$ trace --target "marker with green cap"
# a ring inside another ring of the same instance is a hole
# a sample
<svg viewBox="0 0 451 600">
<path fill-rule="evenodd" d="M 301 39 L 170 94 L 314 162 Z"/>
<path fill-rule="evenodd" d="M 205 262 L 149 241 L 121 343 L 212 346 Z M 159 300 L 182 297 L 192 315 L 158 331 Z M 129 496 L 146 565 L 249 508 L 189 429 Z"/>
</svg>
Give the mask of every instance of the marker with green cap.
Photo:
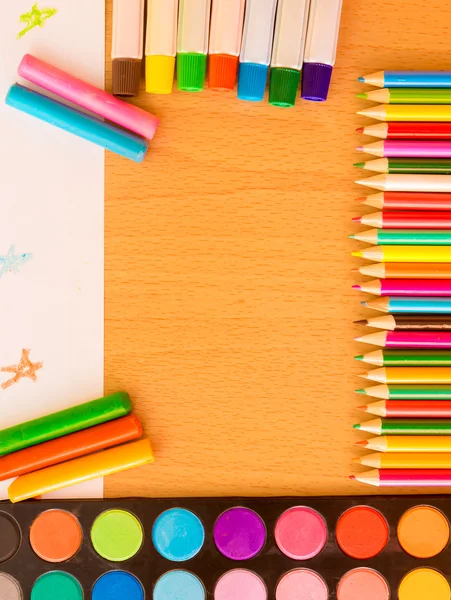
<svg viewBox="0 0 451 600">
<path fill-rule="evenodd" d="M 283 107 L 294 107 L 300 83 L 302 65 L 303 61 L 310 0 L 279 0 L 276 19 L 276 26 L 271 65 L 269 101 L 271 105 Z"/>
<path fill-rule="evenodd" d="M 180 0 L 179 9 L 177 52 L 177 77 L 179 90 L 195 92 L 203 90 L 206 72 L 210 21 L 211 0 Z"/>
</svg>

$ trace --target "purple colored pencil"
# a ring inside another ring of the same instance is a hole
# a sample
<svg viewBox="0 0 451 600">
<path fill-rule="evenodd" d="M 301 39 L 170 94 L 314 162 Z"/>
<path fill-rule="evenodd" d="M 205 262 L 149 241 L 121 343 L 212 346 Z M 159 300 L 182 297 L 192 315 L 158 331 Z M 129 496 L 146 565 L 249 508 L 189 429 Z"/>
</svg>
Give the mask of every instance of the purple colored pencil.
<svg viewBox="0 0 451 600">
<path fill-rule="evenodd" d="M 422 158 L 451 158 L 451 141 L 433 140 L 386 140 L 362 146 L 358 149 L 376 156 L 391 158 L 389 157 Z"/>
</svg>

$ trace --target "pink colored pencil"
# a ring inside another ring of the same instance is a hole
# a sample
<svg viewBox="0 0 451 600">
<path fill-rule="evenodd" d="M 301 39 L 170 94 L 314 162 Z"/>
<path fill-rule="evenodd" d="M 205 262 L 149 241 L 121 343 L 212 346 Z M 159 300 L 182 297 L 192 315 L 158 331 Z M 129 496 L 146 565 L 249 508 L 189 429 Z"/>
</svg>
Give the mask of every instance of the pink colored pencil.
<svg viewBox="0 0 451 600">
<path fill-rule="evenodd" d="M 45 62 L 27 53 L 19 65 L 18 72 L 21 77 L 71 102 L 148 139 L 152 139 L 159 124 L 159 119 L 150 113 L 117 98 L 112 95 Z"/>
<path fill-rule="evenodd" d="M 386 140 L 358 147 L 358 149 L 367 153 L 382 157 L 436 158 L 451 158 L 451 141 L 431 140 Z"/>
<path fill-rule="evenodd" d="M 357 481 L 378 487 L 451 487 L 451 469 L 382 469 L 364 472 L 356 476 L 351 476 L 350 478 Z"/>
<path fill-rule="evenodd" d="M 353 288 L 373 295 L 406 296 L 433 296 L 446 297 L 451 296 L 451 279 L 431 279 L 427 280 L 419 279 L 378 279 L 352 286 Z"/>
<path fill-rule="evenodd" d="M 424 331 L 383 331 L 374 333 L 355 338 L 359 342 L 371 344 L 388 349 L 397 348 L 428 349 L 451 349 L 451 332 L 441 331 L 432 332 Z"/>
</svg>

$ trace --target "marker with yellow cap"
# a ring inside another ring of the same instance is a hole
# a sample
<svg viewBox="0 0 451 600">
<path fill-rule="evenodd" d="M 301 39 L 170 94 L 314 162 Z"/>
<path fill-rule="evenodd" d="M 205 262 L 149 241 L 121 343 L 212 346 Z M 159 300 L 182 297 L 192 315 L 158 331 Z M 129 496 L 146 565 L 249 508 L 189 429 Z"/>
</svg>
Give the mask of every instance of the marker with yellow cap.
<svg viewBox="0 0 451 600">
<path fill-rule="evenodd" d="M 177 81 L 179 90 L 195 92 L 203 90 L 206 71 L 209 36 L 211 0 L 180 0 L 179 10 L 177 52 Z"/>
<path fill-rule="evenodd" d="M 235 85 L 237 75 L 239 55 L 240 54 L 244 19 L 245 0 L 213 0 L 211 17 L 209 51 L 209 87 L 218 90 L 233 90 Z"/>
<path fill-rule="evenodd" d="M 147 9 L 146 61 L 146 92 L 160 94 L 171 94 L 173 87 L 175 65 L 177 30 L 178 0 L 148 0 Z"/>
<path fill-rule="evenodd" d="M 300 83 L 301 71 L 303 61 L 309 10 L 311 0 L 279 0 L 276 19 L 276 25 L 271 64 L 269 101 L 272 105 L 284 107 L 292 107 L 295 103 Z"/>
</svg>

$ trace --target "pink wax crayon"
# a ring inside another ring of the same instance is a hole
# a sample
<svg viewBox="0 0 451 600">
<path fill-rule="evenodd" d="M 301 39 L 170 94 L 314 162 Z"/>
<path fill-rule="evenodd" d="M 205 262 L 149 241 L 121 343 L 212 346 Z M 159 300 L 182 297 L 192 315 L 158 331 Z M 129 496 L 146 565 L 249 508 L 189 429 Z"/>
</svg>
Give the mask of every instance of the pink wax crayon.
<svg viewBox="0 0 451 600">
<path fill-rule="evenodd" d="M 71 102 L 148 139 L 152 139 L 159 124 L 159 119 L 155 116 L 106 92 L 51 65 L 27 53 L 19 65 L 18 72 L 21 77 Z"/>
</svg>

